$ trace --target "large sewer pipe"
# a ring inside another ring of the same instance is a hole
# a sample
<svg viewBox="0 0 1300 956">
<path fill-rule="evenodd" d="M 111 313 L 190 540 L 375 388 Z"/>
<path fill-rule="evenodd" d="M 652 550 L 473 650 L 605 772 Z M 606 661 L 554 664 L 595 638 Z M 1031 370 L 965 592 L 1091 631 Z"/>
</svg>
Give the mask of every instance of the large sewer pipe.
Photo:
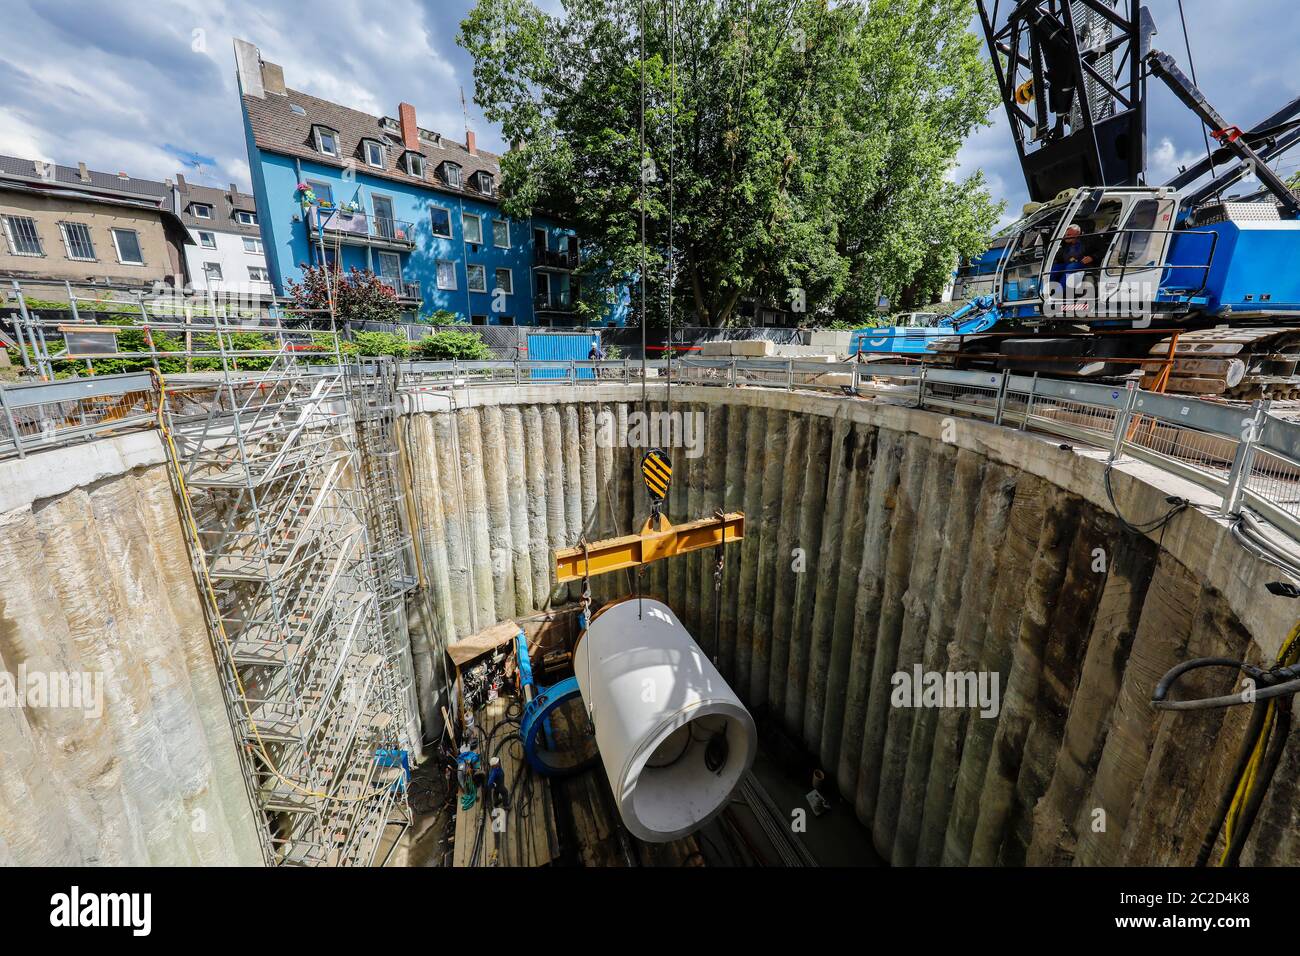
<svg viewBox="0 0 1300 956">
<path fill-rule="evenodd" d="M 746 708 L 667 604 L 648 598 L 631 597 L 604 606 L 595 614 L 574 650 L 574 671 L 595 735 L 600 757 L 625 825 L 636 837 L 649 842 L 667 842 L 690 834 L 720 813 L 756 754 L 757 738 L 755 723 Z"/>
</svg>

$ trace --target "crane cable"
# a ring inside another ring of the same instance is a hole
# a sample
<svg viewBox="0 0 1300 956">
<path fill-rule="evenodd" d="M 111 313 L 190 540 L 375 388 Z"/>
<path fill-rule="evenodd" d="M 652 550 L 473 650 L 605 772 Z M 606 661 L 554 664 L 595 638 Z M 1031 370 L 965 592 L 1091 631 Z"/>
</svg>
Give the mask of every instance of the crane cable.
<svg viewBox="0 0 1300 956">
<path fill-rule="evenodd" d="M 1183 5 L 1183 0 L 1178 0 L 1178 8 L 1191 77 L 1193 85 L 1197 85 L 1196 73 Z M 1201 127 L 1212 179 L 1217 179 L 1217 172 L 1209 139 L 1208 129 L 1202 122 Z"/>
<path fill-rule="evenodd" d="M 667 341 L 666 358 L 666 384 L 665 397 L 666 409 L 670 417 L 672 412 L 673 358 L 673 302 L 676 263 L 674 206 L 675 202 L 675 101 L 677 62 L 676 35 L 677 15 L 677 0 L 666 0 L 669 17 L 668 29 L 670 49 L 668 122 L 669 130 L 668 157 L 668 259 L 666 265 L 667 280 L 666 309 Z"/>
<path fill-rule="evenodd" d="M 640 247 L 639 251 L 642 357 L 642 413 L 645 421 L 649 422 L 648 387 L 646 282 L 646 209 L 648 194 L 647 184 L 645 123 L 646 105 L 645 61 L 645 0 L 640 0 L 638 27 L 640 84 L 639 147 L 637 170 L 640 192 Z M 642 569 L 638 566 L 636 574 L 636 593 L 638 604 L 638 620 L 643 611 Z"/>
</svg>

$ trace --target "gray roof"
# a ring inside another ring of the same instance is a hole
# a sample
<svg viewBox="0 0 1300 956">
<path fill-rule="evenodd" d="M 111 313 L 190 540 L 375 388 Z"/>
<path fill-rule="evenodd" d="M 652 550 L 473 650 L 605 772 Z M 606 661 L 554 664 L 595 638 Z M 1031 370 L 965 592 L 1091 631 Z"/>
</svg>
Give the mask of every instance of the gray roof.
<svg viewBox="0 0 1300 956">
<path fill-rule="evenodd" d="M 404 147 L 397 119 L 377 117 L 291 89 L 284 95 L 269 93 L 262 97 L 244 94 L 243 101 L 257 147 L 262 150 L 312 160 L 321 164 L 343 168 L 350 160 L 359 172 L 490 202 L 497 201 L 469 187 L 470 176 L 479 171 L 490 172 L 498 183 L 500 178 L 500 156 L 482 149 L 471 155 L 464 144 L 421 130 L 421 151 L 426 158 L 424 178 L 410 176 L 400 164 Z M 338 133 L 340 158 L 325 156 L 316 150 L 313 129 L 318 124 Z M 385 166 L 382 170 L 368 166 L 360 144 L 364 138 L 385 143 Z M 441 180 L 438 167 L 446 160 L 462 167 L 462 188 L 450 188 Z M 305 115 L 297 114 L 290 106 L 299 106 Z"/>
<path fill-rule="evenodd" d="M 179 204 L 178 213 L 183 223 L 191 229 L 232 233 L 256 237 L 260 235 L 260 227 L 241 224 L 235 216 L 237 210 L 257 213 L 253 195 L 240 191 L 232 196 L 231 190 L 203 186 L 183 181 L 183 177 L 178 177 L 177 185 Z M 209 220 L 195 217 L 190 209 L 193 203 L 209 205 L 213 210 L 213 217 Z"/>
<path fill-rule="evenodd" d="M 0 176 L 37 184 L 50 183 L 71 187 L 88 192 L 102 192 L 126 197 L 151 199 L 161 203 L 168 198 L 168 189 L 164 183 L 93 170 L 87 170 L 88 183 L 82 179 L 79 168 L 54 164 L 49 166 L 37 160 L 0 155 Z"/>
</svg>

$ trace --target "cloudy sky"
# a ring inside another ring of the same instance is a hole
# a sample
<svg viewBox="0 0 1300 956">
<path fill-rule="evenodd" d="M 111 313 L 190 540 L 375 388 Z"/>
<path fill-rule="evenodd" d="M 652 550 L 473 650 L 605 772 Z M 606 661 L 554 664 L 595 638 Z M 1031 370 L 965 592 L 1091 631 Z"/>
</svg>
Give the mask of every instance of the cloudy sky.
<svg viewBox="0 0 1300 956">
<path fill-rule="evenodd" d="M 0 47 L 0 152 L 158 179 L 182 172 L 199 183 L 250 185 L 234 73 L 232 36 L 257 43 L 265 58 L 283 65 L 288 86 L 376 114 L 394 115 L 401 99 L 414 103 L 421 125 L 460 138 L 463 130 L 460 90 L 464 86 L 471 123 L 482 145 L 500 151 L 500 135 L 484 123 L 472 101 L 471 60 L 455 43 L 458 24 L 472 0 L 317 0 L 309 5 L 287 0 L 153 0 L 149 3 L 66 0 L 0 0 L 6 21 Z M 1300 92 L 1300 73 L 1294 69 L 1294 46 L 1300 27 L 1294 0 L 1184 0 L 1198 80 L 1213 103 L 1232 121 L 1246 128 Z M 1201 128 L 1158 82 L 1150 92 L 1150 165 L 1153 181 L 1161 181 L 1204 152 Z M 960 173 L 983 169 L 994 194 L 1016 211 L 1027 197 L 1002 110 L 992 113 L 993 125 L 971 137 L 960 155 Z M 1148 0 L 1160 32 L 1154 44 L 1186 62 L 1176 0 Z M 1289 173 L 1300 160 L 1299 151 L 1282 166 Z M 561 0 L 542 0 L 540 6 L 555 11 Z"/>
</svg>

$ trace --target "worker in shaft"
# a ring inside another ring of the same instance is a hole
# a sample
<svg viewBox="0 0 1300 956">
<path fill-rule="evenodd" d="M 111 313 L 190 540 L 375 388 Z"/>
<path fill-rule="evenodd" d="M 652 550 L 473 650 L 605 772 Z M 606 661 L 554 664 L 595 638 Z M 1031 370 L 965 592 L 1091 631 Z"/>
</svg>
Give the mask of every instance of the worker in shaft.
<svg viewBox="0 0 1300 956">
<path fill-rule="evenodd" d="M 490 767 L 486 782 L 486 799 L 490 808 L 506 808 L 509 804 L 509 795 L 499 757 L 493 756 L 490 760 Z"/>
</svg>

